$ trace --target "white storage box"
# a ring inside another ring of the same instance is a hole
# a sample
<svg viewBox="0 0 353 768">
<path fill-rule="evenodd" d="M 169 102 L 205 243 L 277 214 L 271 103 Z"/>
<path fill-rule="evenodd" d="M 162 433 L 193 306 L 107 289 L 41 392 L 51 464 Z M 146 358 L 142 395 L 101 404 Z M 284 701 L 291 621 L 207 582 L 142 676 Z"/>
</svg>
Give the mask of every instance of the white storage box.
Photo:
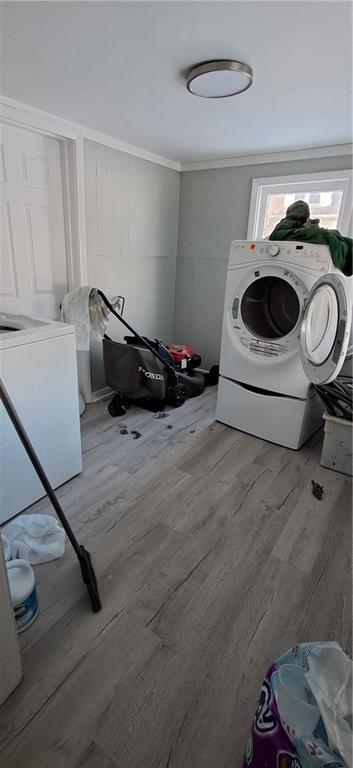
<svg viewBox="0 0 353 768">
<path fill-rule="evenodd" d="M 321 457 L 321 465 L 348 475 L 352 475 L 352 451 L 353 423 L 350 421 L 324 413 L 325 424 L 324 431 L 324 440 Z"/>
</svg>

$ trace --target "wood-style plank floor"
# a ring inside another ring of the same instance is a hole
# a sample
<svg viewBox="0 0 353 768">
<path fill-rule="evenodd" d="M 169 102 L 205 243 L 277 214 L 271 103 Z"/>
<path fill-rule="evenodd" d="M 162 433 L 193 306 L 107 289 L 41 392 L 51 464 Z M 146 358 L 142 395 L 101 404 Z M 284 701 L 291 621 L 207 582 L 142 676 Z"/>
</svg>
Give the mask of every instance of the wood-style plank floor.
<svg viewBox="0 0 353 768">
<path fill-rule="evenodd" d="M 59 490 L 59 496 L 76 533 L 94 557 L 103 604 L 101 613 L 91 613 L 73 551 L 67 546 L 64 558 L 35 568 L 41 614 L 22 637 L 24 680 L 0 710 L 0 763 L 11 768 L 239 768 L 264 671 L 276 656 L 297 642 L 336 639 L 348 653 L 351 648 L 351 480 L 319 466 L 322 434 L 315 435 L 298 453 L 278 447 L 215 422 L 215 388 L 159 420 L 150 413 L 135 409 L 117 420 L 108 416 L 107 401 L 88 408 L 82 420 L 84 472 Z M 312 494 L 311 479 L 324 485 L 323 499 L 319 502 Z M 140 440 L 120 433 L 121 423 L 141 432 Z M 44 498 L 30 510 L 50 512 Z"/>
</svg>

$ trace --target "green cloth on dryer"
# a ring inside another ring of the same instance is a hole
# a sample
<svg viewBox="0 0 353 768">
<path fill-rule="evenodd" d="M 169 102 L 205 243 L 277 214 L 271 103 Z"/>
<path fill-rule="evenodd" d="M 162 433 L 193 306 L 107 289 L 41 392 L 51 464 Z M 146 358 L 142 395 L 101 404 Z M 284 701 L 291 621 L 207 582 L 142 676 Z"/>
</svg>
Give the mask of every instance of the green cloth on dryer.
<svg viewBox="0 0 353 768">
<path fill-rule="evenodd" d="M 287 240 L 307 242 L 317 244 L 324 244 L 329 246 L 334 266 L 347 275 L 353 275 L 353 238 L 342 236 L 338 230 L 328 229 L 319 226 L 320 219 L 310 219 L 310 210 L 308 204 L 303 201 L 296 201 L 286 210 L 286 216 L 277 225 L 269 237 L 270 240 L 283 241 Z"/>
</svg>

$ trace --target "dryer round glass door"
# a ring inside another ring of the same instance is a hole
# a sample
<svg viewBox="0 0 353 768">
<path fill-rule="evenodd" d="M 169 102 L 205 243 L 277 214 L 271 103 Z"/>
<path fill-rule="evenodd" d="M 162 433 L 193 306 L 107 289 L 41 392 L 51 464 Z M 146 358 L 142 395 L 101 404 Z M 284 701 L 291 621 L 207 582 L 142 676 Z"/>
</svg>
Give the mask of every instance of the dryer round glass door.
<svg viewBox="0 0 353 768">
<path fill-rule="evenodd" d="M 289 334 L 297 325 L 300 315 L 300 304 L 298 296 L 295 290 L 289 282 L 279 276 L 268 275 L 259 278 L 250 284 L 244 293 L 241 302 L 241 316 L 244 324 L 251 333 L 262 339 L 279 339 Z"/>
<path fill-rule="evenodd" d="M 316 282 L 311 291 L 302 321 L 300 338 L 301 344 L 301 357 L 304 370 L 309 380 L 317 384 L 329 383 L 337 377 L 345 360 L 349 342 L 351 325 L 352 307 L 349 285 L 346 276 L 335 274 L 329 274 L 322 277 Z"/>
<path fill-rule="evenodd" d="M 318 287 L 314 293 L 309 303 L 306 315 L 303 334 L 302 338 L 303 348 L 308 358 L 313 364 L 320 365 L 324 363 L 328 358 L 334 344 L 337 332 L 338 324 L 338 304 L 336 294 L 332 286 L 324 284 Z"/>
</svg>

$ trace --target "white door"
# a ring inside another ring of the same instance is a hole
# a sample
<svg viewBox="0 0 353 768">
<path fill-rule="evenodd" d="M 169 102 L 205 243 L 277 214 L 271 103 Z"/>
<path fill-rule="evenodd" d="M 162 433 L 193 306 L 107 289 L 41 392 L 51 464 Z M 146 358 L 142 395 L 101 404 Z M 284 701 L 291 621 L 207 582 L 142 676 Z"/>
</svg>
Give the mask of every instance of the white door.
<svg viewBox="0 0 353 768">
<path fill-rule="evenodd" d="M 0 199 L 1 225 L 0 282 L 0 310 L 13 313 L 49 319 L 59 319 L 59 305 L 67 289 L 67 272 L 60 150 L 59 140 L 1 123 L 0 164 L 1 194 Z"/>
<path fill-rule="evenodd" d="M 327 274 L 320 278 L 311 289 L 301 326 L 301 334 L 300 339 L 302 364 L 308 380 L 318 385 L 329 383 L 337 377 L 344 363 L 346 356 L 350 339 L 352 319 L 352 300 L 351 283 L 345 276 L 337 274 Z"/>
</svg>

